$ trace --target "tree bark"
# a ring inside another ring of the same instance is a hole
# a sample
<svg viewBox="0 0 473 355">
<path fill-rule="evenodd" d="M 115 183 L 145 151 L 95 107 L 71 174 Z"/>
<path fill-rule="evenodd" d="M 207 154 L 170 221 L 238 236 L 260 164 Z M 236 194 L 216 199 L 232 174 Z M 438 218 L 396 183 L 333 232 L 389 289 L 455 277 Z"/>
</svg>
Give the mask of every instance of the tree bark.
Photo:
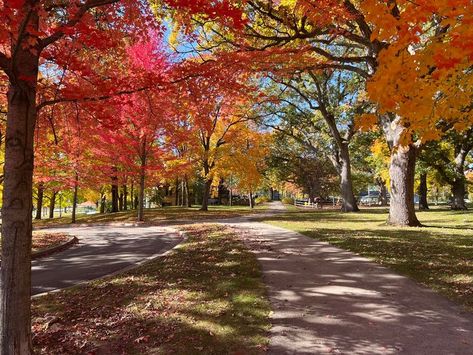
<svg viewBox="0 0 473 355">
<path fill-rule="evenodd" d="M 138 221 L 144 221 L 144 192 L 145 188 L 146 166 L 146 140 L 143 139 L 142 146 L 140 170 L 140 189 L 139 194 L 138 215 Z"/>
<path fill-rule="evenodd" d="M 386 186 L 386 181 L 380 178 L 377 179 L 377 180 L 380 191 L 379 200 L 380 206 L 387 206 L 388 204 L 388 190 Z"/>
<path fill-rule="evenodd" d="M 36 214 L 35 219 L 37 220 L 41 220 L 42 218 L 42 214 L 44 195 L 44 187 L 43 183 L 39 183 L 38 186 L 37 190 L 38 190 L 37 194 L 37 199 Z"/>
<path fill-rule="evenodd" d="M 391 182 L 391 189 L 390 210 L 388 223 L 393 225 L 402 226 L 422 226 L 415 215 L 414 192 L 415 166 L 416 162 L 416 149 L 411 145 L 406 147 L 398 146 L 391 152 L 391 162 L 389 171 Z"/>
<path fill-rule="evenodd" d="M 123 199 L 124 203 L 123 207 L 124 211 L 127 211 L 128 209 L 128 191 L 126 183 L 122 188 L 123 188 L 123 194 L 124 198 Z"/>
<path fill-rule="evenodd" d="M 340 179 L 340 186 L 341 194 L 343 201 L 342 207 L 342 211 L 347 212 L 355 212 L 359 211 L 356 200 L 354 195 L 351 171 L 351 164 L 350 160 L 348 144 L 341 144 L 340 155 L 341 168 Z"/>
<path fill-rule="evenodd" d="M 427 172 L 426 174 L 425 172 L 420 174 L 420 182 L 418 190 L 419 198 L 419 210 L 428 210 L 429 208 L 427 198 L 428 189 L 427 182 Z"/>
<path fill-rule="evenodd" d="M 399 226 L 422 226 L 417 217 L 415 212 L 414 193 L 415 168 L 418 148 L 412 144 L 404 146 L 400 143 L 405 130 L 401 123 L 401 117 L 389 114 L 380 117 L 380 118 L 388 145 L 391 151 L 391 158 L 389 171 L 390 177 L 390 207 L 389 211 L 388 224 Z"/>
<path fill-rule="evenodd" d="M 210 192 L 212 183 L 212 179 L 207 179 L 205 182 L 204 187 L 202 204 L 201 211 L 208 211 L 208 201 L 210 196 Z"/>
<path fill-rule="evenodd" d="M 101 194 L 100 205 L 100 213 L 103 214 L 105 213 L 106 207 L 106 195 L 103 191 Z"/>
<path fill-rule="evenodd" d="M 250 190 L 249 197 L 249 205 L 252 210 L 254 207 L 253 194 Z"/>
<path fill-rule="evenodd" d="M 53 191 L 50 198 L 49 218 L 52 219 L 54 218 L 54 213 L 56 201 L 56 197 L 58 192 L 57 191 Z"/>
<path fill-rule="evenodd" d="M 12 70 L 14 78 L 10 78 L 10 84 L 7 97 L 8 105 L 5 151 L 3 202 L 2 207 L 2 257 L 0 285 L 0 354 L 23 355 L 32 354 L 31 335 L 31 248 L 32 230 L 34 143 L 34 131 L 37 114 L 36 107 L 36 88 L 39 58 L 30 52 L 29 48 L 24 48 L 19 44 Z M 38 16 L 33 11 L 29 28 L 38 30 Z"/>
<path fill-rule="evenodd" d="M 454 210 L 467 210 L 467 207 L 464 198 L 465 198 L 466 190 L 466 185 L 465 180 L 460 178 L 461 179 L 455 179 L 455 180 L 452 185 L 451 189 L 452 193 L 452 202 L 451 209 Z"/>
<path fill-rule="evenodd" d="M 178 206 L 179 204 L 179 178 L 176 178 L 175 183 L 175 206 Z"/>
<path fill-rule="evenodd" d="M 134 185 L 133 180 L 131 184 L 130 199 L 130 207 L 133 211 L 135 209 L 134 198 L 135 193 L 134 190 Z"/>
<path fill-rule="evenodd" d="M 118 203 L 119 197 L 119 192 L 118 179 L 116 175 L 115 175 L 111 177 L 112 182 L 111 186 L 112 204 L 112 208 L 111 212 L 118 212 L 119 210 L 119 201 Z M 116 171 L 115 167 L 113 170 Z"/>
<path fill-rule="evenodd" d="M 119 207 L 119 211 L 123 211 L 124 207 L 124 198 L 123 191 L 119 189 L 118 202 Z"/>
<path fill-rule="evenodd" d="M 191 199 L 190 200 L 189 182 L 187 175 L 184 180 L 185 199 L 185 206 L 189 208 L 193 207 L 192 206 Z"/>
<path fill-rule="evenodd" d="M 76 214 L 78 199 L 78 191 L 79 177 L 77 173 L 75 174 L 74 187 L 73 197 L 72 216 L 71 222 L 72 224 L 76 223 Z"/>
</svg>

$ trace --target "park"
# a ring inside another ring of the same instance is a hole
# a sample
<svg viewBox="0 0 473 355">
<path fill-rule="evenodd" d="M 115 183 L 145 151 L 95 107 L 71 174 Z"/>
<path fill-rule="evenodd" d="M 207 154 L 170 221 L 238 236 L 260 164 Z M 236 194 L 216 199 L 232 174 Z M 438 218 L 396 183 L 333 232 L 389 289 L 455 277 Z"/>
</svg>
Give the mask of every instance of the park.
<svg viewBox="0 0 473 355">
<path fill-rule="evenodd" d="M 73 354 L 473 354 L 473 3 L 469 0 L 75 0 L 0 0 L 0 193 L 1 197 L 0 316 L 0 355 Z"/>
</svg>

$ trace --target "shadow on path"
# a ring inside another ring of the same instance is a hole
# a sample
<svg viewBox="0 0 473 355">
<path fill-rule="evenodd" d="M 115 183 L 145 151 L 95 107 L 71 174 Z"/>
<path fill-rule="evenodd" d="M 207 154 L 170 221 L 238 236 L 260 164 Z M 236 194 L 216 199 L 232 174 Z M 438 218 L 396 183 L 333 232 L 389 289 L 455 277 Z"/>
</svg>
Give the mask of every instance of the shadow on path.
<svg viewBox="0 0 473 355">
<path fill-rule="evenodd" d="M 262 266 L 265 280 L 273 310 L 269 354 L 393 354 L 397 353 L 414 354 L 473 354 L 473 315 L 436 293 L 365 258 L 291 231 L 277 227 L 242 219 L 238 221 L 227 221 L 230 225 L 239 230 L 255 252 Z"/>
</svg>

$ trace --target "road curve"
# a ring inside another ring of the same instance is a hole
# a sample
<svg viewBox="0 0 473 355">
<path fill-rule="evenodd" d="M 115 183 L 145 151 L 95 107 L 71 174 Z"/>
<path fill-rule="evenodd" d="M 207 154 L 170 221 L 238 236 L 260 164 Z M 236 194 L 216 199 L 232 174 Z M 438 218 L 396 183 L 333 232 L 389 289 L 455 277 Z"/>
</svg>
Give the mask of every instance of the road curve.
<svg viewBox="0 0 473 355">
<path fill-rule="evenodd" d="M 147 226 L 108 226 L 93 226 L 47 229 L 48 232 L 55 233 L 59 232 L 73 235 L 79 238 L 79 244 L 65 251 L 32 262 L 32 295 L 39 294 L 68 287 L 108 275 L 139 263 L 149 258 L 157 256 L 169 250 L 182 241 L 182 237 L 174 230 L 165 227 Z"/>
</svg>

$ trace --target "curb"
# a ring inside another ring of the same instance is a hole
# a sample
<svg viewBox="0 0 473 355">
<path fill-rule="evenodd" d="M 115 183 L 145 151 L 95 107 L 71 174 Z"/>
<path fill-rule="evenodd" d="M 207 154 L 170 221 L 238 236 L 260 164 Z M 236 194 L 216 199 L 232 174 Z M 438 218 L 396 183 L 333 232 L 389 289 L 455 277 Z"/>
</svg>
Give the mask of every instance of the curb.
<svg viewBox="0 0 473 355">
<path fill-rule="evenodd" d="M 76 236 L 72 237 L 66 242 L 62 244 L 43 250 L 31 254 L 31 260 L 36 260 L 36 259 L 44 257 L 67 249 L 73 245 L 78 243 L 79 239 Z"/>
<path fill-rule="evenodd" d="M 31 299 L 33 299 L 48 295 L 53 294 L 87 284 L 91 282 L 108 278 L 130 271 L 148 263 L 170 254 L 176 249 L 180 248 L 184 242 L 186 242 L 189 236 L 184 232 L 173 228 L 165 227 L 164 228 L 172 230 L 172 232 L 177 234 L 183 239 L 172 248 L 163 253 L 155 254 L 136 263 L 128 266 L 124 268 L 103 276 L 89 280 L 84 281 L 71 286 L 46 292 L 31 296 Z"/>
<path fill-rule="evenodd" d="M 75 237 L 71 237 L 71 239 L 64 243 L 47 249 L 36 252 L 31 254 L 31 261 L 44 257 L 54 254 L 58 252 L 63 251 L 80 242 L 78 238 L 74 236 Z M 1 259 L 0 261 L 0 267 L 1 265 Z"/>
</svg>

